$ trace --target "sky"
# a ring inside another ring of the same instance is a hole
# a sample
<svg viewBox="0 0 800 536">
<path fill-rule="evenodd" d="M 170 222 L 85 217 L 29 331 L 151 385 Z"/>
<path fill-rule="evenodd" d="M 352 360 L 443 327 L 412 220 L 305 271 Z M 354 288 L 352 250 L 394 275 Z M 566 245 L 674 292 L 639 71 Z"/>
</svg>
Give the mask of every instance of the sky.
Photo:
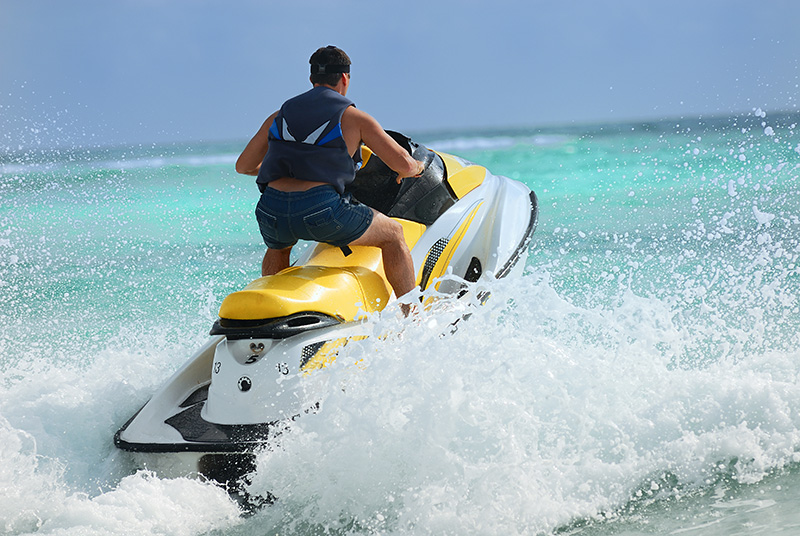
<svg viewBox="0 0 800 536">
<path fill-rule="evenodd" d="M 390 2 L 378 0 L 0 0 L 0 146 L 13 149 L 31 145 L 116 145 L 208 141 L 246 141 L 284 100 L 310 88 L 308 58 L 316 48 L 334 43 L 352 57 L 352 84 L 348 96 L 386 128 L 411 133 L 435 131 L 472 132 L 478 129 L 529 128 L 747 113 L 759 108 L 768 112 L 797 111 L 800 89 L 800 2 L 793 0 L 441 0 Z"/>
</svg>

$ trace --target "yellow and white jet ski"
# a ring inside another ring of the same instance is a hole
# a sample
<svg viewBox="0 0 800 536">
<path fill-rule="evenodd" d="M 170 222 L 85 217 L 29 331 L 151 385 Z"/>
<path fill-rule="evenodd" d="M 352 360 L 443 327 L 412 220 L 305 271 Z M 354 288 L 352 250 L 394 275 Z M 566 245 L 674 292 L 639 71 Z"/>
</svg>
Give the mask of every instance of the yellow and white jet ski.
<svg viewBox="0 0 800 536">
<path fill-rule="evenodd" d="M 166 477 L 200 473 L 221 483 L 231 482 L 254 469 L 255 451 L 265 447 L 287 421 L 315 411 L 316 403 L 304 396 L 305 385 L 318 369 L 335 359 L 337 351 L 352 338 L 364 338 L 367 315 L 381 311 L 394 299 L 383 270 L 380 249 L 371 247 L 338 248 L 317 243 L 292 266 L 275 275 L 262 277 L 224 298 L 209 341 L 192 356 L 114 436 L 116 447 L 134 453 L 137 463 Z M 366 148 L 362 148 L 363 165 L 350 189 L 356 198 L 402 223 L 417 273 L 417 283 L 422 291 L 435 286 L 440 294 L 459 294 L 467 282 L 475 282 L 483 275 L 500 278 L 522 271 L 538 216 L 536 195 L 526 186 L 457 157 L 429 150 L 399 134 L 389 133 L 417 159 L 427 164 L 423 176 L 396 183 L 396 174 Z"/>
</svg>

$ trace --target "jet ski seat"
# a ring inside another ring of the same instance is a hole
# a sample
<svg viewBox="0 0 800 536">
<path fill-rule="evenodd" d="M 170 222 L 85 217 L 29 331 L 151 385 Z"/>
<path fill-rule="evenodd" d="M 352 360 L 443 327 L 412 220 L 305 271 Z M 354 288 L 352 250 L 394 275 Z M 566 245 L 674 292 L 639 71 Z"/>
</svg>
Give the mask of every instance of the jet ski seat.
<svg viewBox="0 0 800 536">
<path fill-rule="evenodd" d="M 306 265 L 288 268 L 274 275 L 262 277 L 252 282 L 242 290 L 228 295 L 222 302 L 219 313 L 220 319 L 248 321 L 279 318 L 306 312 L 320 313 L 344 321 L 351 321 L 370 313 L 382 310 L 390 300 L 392 290 L 385 277 L 380 248 L 353 245 L 351 254 L 345 256 L 340 248 L 321 243 L 316 245 Z M 405 220 L 397 220 L 402 224 L 406 241 L 412 248 L 425 230 L 425 225 Z"/>
<path fill-rule="evenodd" d="M 374 271 L 360 266 L 339 267 L 321 266 L 303 266 L 289 268 L 276 275 L 259 278 L 240 291 L 230 294 L 222 303 L 219 313 L 220 318 L 235 320 L 254 320 L 283 317 L 306 311 L 314 311 L 345 321 L 354 320 L 362 312 L 380 311 L 389 300 L 390 290 L 384 279 Z"/>
</svg>

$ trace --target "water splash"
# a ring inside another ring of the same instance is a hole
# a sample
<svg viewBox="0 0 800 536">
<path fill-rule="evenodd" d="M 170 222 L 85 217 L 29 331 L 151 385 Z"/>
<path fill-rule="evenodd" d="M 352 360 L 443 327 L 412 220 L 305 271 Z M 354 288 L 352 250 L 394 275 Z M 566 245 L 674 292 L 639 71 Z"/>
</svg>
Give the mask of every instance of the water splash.
<svg viewBox="0 0 800 536">
<path fill-rule="evenodd" d="M 131 462 L 111 445 L 112 434 L 204 340 L 218 301 L 256 276 L 261 247 L 253 221 L 251 192 L 225 164 L 229 148 L 214 148 L 200 166 L 169 150 L 124 155 L 133 165 L 102 168 L 121 159 L 104 151 L 0 172 L 0 296 L 6 315 L 0 318 L 0 410 L 5 466 L 0 487 L 14 492 L 0 518 L 8 531 L 64 534 L 107 530 L 103 517 L 120 520 L 151 512 L 153 518 L 129 525 L 140 532 L 253 534 L 265 531 L 313 533 L 550 533 L 613 517 L 629 520 L 661 504 L 714 504 L 717 487 L 755 489 L 800 462 L 797 408 L 800 237 L 797 134 L 791 120 L 761 113 L 707 125 L 663 123 L 580 133 L 566 131 L 558 143 L 534 143 L 529 133 L 489 149 L 474 144 L 463 156 L 530 184 L 539 194 L 542 214 L 525 278 L 484 284 L 493 297 L 451 336 L 439 337 L 452 320 L 453 311 L 430 311 L 408 326 L 389 315 L 374 320 L 375 334 L 394 334 L 350 345 L 326 377 L 331 386 L 319 417 L 300 421 L 278 450 L 261 455 L 252 490 L 275 492 L 280 502 L 248 520 L 233 521 L 235 507 L 213 487 L 196 481 L 173 481 L 134 471 Z M 164 158 L 164 167 L 147 167 L 151 157 Z"/>
</svg>

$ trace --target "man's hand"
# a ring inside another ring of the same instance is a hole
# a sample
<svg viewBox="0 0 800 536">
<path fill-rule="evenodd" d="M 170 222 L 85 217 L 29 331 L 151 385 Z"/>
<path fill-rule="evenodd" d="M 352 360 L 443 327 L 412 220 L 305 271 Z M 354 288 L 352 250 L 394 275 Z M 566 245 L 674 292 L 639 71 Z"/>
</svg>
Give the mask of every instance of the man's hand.
<svg viewBox="0 0 800 536">
<path fill-rule="evenodd" d="M 413 160 L 417 163 L 418 167 L 417 173 L 415 175 L 411 175 L 407 176 L 410 178 L 411 177 L 415 178 L 419 177 L 423 174 L 425 170 L 425 166 L 423 162 L 415 160 Z M 404 177 L 402 177 L 399 173 L 395 181 L 399 184 L 400 184 Z"/>
</svg>

